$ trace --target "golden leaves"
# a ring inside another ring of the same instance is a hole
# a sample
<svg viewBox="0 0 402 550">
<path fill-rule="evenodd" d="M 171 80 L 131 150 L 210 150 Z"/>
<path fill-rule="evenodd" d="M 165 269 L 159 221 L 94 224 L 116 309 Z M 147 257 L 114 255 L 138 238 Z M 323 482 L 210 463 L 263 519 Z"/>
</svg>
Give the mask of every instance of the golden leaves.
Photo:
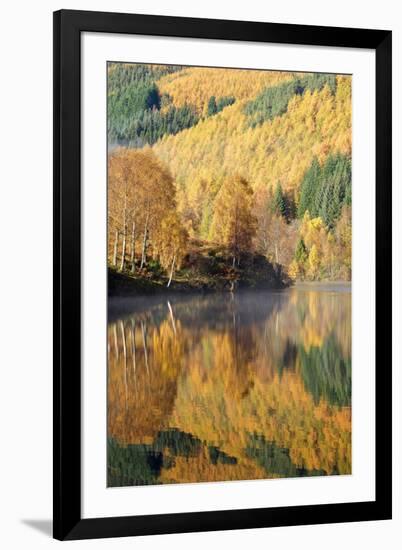
<svg viewBox="0 0 402 550">
<path fill-rule="evenodd" d="M 290 73 L 275 71 L 245 70 L 239 69 L 221 69 L 197 67 L 190 67 L 179 72 L 163 76 L 157 83 L 160 91 L 172 97 L 173 103 L 177 108 L 186 105 L 194 105 L 200 114 L 204 114 L 209 100 L 212 95 L 218 98 L 232 95 L 236 100 L 251 99 L 266 87 L 273 86 L 290 79 L 294 77 L 294 73 Z"/>
<path fill-rule="evenodd" d="M 348 155 L 351 151 L 351 77 L 337 77 L 337 89 L 334 97 L 325 89 L 312 93 L 308 92 L 291 100 L 288 112 L 283 115 L 254 128 L 249 127 L 243 109 L 247 100 L 240 99 L 217 115 L 201 121 L 197 125 L 174 136 L 169 136 L 153 146 L 153 150 L 169 167 L 180 188 L 186 191 L 179 201 L 183 201 L 187 193 L 191 194 L 191 190 L 197 178 L 201 177 L 208 182 L 216 182 L 219 188 L 225 178 L 236 173 L 247 179 L 254 190 L 263 187 L 273 188 L 280 179 L 285 191 L 297 189 L 302 177 L 316 155 L 322 164 L 330 153 L 340 152 Z M 199 69 L 193 69 L 188 74 L 188 83 L 193 82 Z M 182 77 L 181 86 L 185 89 L 187 77 Z M 179 83 L 179 72 L 166 78 L 176 78 Z M 239 75 L 239 79 L 246 79 L 247 73 Z M 207 69 L 216 72 L 217 78 L 220 73 L 218 69 Z"/>
</svg>

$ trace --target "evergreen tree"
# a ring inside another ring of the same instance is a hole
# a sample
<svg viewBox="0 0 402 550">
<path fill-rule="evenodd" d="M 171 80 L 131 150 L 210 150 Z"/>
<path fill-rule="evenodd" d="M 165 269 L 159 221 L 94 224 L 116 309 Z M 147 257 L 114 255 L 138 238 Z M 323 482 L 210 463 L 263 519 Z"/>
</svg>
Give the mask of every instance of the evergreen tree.
<svg viewBox="0 0 402 550">
<path fill-rule="evenodd" d="M 318 213 L 323 219 L 326 225 L 332 229 L 340 216 L 343 205 L 348 203 L 351 199 L 351 165 L 350 160 L 346 157 L 338 154 L 329 157 L 323 169 L 322 184 L 322 188 L 321 192 L 322 198 Z"/>
<path fill-rule="evenodd" d="M 282 188 L 281 184 L 278 180 L 273 199 L 273 210 L 276 214 L 281 216 L 286 219 L 287 213 L 287 205 L 285 197 Z"/>
<path fill-rule="evenodd" d="M 317 203 L 319 199 L 319 207 L 317 204 L 317 208 L 319 215 L 323 220 L 326 225 L 329 225 L 329 222 L 333 214 L 333 201 L 334 199 L 333 188 L 331 184 L 331 180 L 324 180 L 323 184 L 321 187 L 319 195 L 316 196 L 320 198 L 316 201 Z"/>
<path fill-rule="evenodd" d="M 207 114 L 208 116 L 212 116 L 216 114 L 218 112 L 217 109 L 216 99 L 215 96 L 211 96 L 208 103 Z"/>
<path fill-rule="evenodd" d="M 148 96 L 146 102 L 148 110 L 149 109 L 160 109 L 160 97 L 159 92 L 157 87 L 154 83 L 149 90 L 148 92 Z"/>
<path fill-rule="evenodd" d="M 221 111 L 227 106 L 231 105 L 235 102 L 235 98 L 231 96 L 227 96 L 227 97 L 220 97 L 216 103 L 216 112 L 220 112 Z"/>
<path fill-rule="evenodd" d="M 297 214 L 299 218 L 303 217 L 305 212 L 308 211 L 314 216 L 316 212 L 315 204 L 317 188 L 320 183 L 321 169 L 317 158 L 315 156 L 310 167 L 307 171 L 301 183 L 300 199 Z"/>
<path fill-rule="evenodd" d="M 322 168 L 315 158 L 307 171 L 301 183 L 301 191 L 298 212 L 298 217 L 302 217 L 307 210 L 308 210 L 312 217 L 321 217 L 324 221 L 326 226 L 332 229 L 340 215 L 343 205 L 351 206 L 351 162 L 349 158 L 340 154 L 336 154 L 328 157 Z"/>
<path fill-rule="evenodd" d="M 346 185 L 345 192 L 344 200 L 343 202 L 345 206 L 351 206 L 352 202 L 352 192 L 351 179 L 349 179 Z"/>
</svg>

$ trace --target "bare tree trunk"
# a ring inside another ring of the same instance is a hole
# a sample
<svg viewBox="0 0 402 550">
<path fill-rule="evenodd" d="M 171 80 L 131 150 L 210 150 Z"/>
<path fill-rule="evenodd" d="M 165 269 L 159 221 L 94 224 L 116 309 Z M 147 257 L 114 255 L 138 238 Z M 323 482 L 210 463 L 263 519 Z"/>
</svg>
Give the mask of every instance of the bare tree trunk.
<svg viewBox="0 0 402 550">
<path fill-rule="evenodd" d="M 125 263 L 126 246 L 127 232 L 127 190 L 126 188 L 124 200 L 123 219 L 123 234 L 122 253 L 120 271 L 123 271 Z"/>
<path fill-rule="evenodd" d="M 142 269 L 146 262 L 146 248 L 147 242 L 148 226 L 149 216 L 149 212 L 148 212 L 146 217 L 144 229 L 143 243 L 142 250 L 142 254 L 140 268 Z"/>
<path fill-rule="evenodd" d="M 167 286 L 168 287 L 169 287 L 171 283 L 174 270 L 174 266 L 176 258 L 176 255 L 174 255 L 171 268 L 169 280 Z"/>
<path fill-rule="evenodd" d="M 135 222 L 134 220 L 132 226 L 131 245 L 131 265 L 132 263 L 131 272 L 134 273 L 135 271 Z"/>
<path fill-rule="evenodd" d="M 119 236 L 119 232 L 117 229 L 115 232 L 115 238 L 113 256 L 113 264 L 116 268 L 117 264 L 117 256 L 118 248 Z"/>
<path fill-rule="evenodd" d="M 126 246 L 127 228 L 126 224 L 125 223 L 123 235 L 122 250 L 122 254 L 120 267 L 120 271 L 123 271 L 125 263 Z"/>
<path fill-rule="evenodd" d="M 275 251 L 276 263 L 279 264 L 278 248 L 277 243 L 275 243 Z"/>
</svg>

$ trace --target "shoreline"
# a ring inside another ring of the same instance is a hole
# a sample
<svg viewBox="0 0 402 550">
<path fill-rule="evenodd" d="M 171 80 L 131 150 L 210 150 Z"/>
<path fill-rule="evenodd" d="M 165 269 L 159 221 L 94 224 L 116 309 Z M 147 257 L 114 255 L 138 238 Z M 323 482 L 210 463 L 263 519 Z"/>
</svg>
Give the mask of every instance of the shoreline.
<svg viewBox="0 0 402 550">
<path fill-rule="evenodd" d="M 124 273 L 118 272 L 108 268 L 108 297 L 142 296 L 157 295 L 207 293 L 235 293 L 241 290 L 282 290 L 289 287 L 293 284 L 290 280 L 285 282 L 281 280 L 279 275 L 270 279 L 256 278 L 251 280 L 246 278 L 241 278 L 233 283 L 229 280 L 219 276 L 212 278 L 205 277 L 196 279 L 192 282 L 187 280 L 173 279 L 169 287 L 167 287 L 168 277 L 147 278 L 143 277 L 134 277 Z"/>
<path fill-rule="evenodd" d="M 246 281 L 240 280 L 234 290 L 231 290 L 229 282 L 223 278 L 211 280 L 198 280 L 193 283 L 188 281 L 172 280 L 171 286 L 167 287 L 168 277 L 151 279 L 130 276 L 124 273 L 116 272 L 108 267 L 108 299 L 119 298 L 163 296 L 206 294 L 233 294 L 246 291 L 280 291 L 294 289 L 307 291 L 313 288 L 322 291 L 339 291 L 352 292 L 352 281 L 337 280 L 333 281 L 326 280 L 318 281 L 289 281 L 285 283 L 257 280 L 250 284 Z"/>
</svg>

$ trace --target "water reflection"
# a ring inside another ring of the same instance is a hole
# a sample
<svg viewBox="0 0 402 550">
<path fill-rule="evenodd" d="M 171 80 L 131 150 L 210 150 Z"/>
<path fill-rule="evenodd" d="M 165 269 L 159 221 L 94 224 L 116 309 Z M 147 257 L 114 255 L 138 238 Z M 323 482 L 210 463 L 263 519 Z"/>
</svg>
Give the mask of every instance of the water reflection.
<svg viewBox="0 0 402 550">
<path fill-rule="evenodd" d="M 124 305 L 131 313 L 119 313 L 119 305 L 111 308 L 111 320 L 108 329 L 108 486 L 116 486 L 341 474 L 351 473 L 351 298 L 349 286 L 295 288 L 282 292 L 245 293 L 186 297 L 149 298 Z"/>
</svg>

